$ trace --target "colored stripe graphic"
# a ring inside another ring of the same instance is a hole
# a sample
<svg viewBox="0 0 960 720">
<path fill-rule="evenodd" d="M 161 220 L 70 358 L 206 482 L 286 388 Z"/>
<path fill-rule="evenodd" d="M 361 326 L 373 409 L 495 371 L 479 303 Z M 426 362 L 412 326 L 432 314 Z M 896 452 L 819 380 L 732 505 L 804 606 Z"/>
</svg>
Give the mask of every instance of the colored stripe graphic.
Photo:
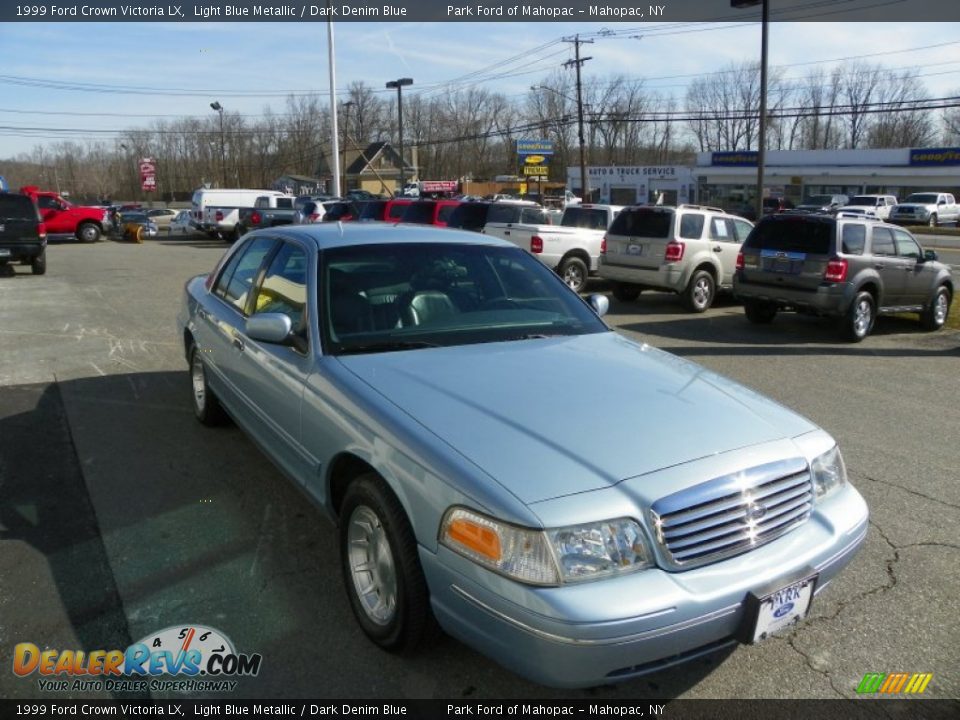
<svg viewBox="0 0 960 720">
<path fill-rule="evenodd" d="M 895 694 L 901 693 L 916 694 L 923 693 L 933 677 L 933 673 L 866 673 L 856 689 L 857 694 L 870 694 L 874 693 Z"/>
</svg>

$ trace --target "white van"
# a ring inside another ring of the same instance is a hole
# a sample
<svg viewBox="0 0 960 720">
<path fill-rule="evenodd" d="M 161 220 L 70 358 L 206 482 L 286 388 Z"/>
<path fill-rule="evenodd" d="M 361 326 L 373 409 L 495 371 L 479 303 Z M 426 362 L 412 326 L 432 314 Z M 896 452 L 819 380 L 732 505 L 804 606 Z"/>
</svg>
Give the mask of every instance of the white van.
<svg viewBox="0 0 960 720">
<path fill-rule="evenodd" d="M 200 188 L 199 188 L 193 193 L 191 216 L 197 226 L 202 230 L 211 234 L 218 230 L 206 218 L 206 209 L 210 207 L 230 208 L 253 207 L 257 198 L 265 196 L 285 196 L 286 194 L 280 191 L 257 189 Z"/>
</svg>

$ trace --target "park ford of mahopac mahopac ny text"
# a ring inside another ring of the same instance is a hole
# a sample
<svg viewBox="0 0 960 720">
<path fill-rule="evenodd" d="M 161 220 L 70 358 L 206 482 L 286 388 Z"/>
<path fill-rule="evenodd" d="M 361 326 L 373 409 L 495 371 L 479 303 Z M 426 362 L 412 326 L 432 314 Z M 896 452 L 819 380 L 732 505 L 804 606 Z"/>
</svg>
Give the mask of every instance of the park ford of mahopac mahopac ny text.
<svg viewBox="0 0 960 720">
<path fill-rule="evenodd" d="M 489 5 L 448 5 L 446 9 L 446 17 L 467 18 L 511 18 L 515 17 L 546 18 L 568 17 L 625 18 L 637 19 L 645 17 L 663 17 L 666 9 L 666 5 L 654 5 L 631 7 L 621 7 L 605 5 L 591 5 L 585 10 L 562 6 L 493 4 Z"/>
</svg>

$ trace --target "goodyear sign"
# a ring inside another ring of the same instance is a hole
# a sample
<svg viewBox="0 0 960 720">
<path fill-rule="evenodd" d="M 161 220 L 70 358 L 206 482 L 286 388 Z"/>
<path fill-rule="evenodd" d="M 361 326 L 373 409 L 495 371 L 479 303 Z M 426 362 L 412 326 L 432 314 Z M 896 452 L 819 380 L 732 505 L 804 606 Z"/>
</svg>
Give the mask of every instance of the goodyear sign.
<svg viewBox="0 0 960 720">
<path fill-rule="evenodd" d="M 517 154 L 521 156 L 530 155 L 554 155 L 554 150 L 553 141 L 545 139 L 517 139 Z"/>
<path fill-rule="evenodd" d="M 758 153 L 755 151 L 731 151 L 727 152 L 713 152 L 711 156 L 711 165 L 715 166 L 732 167 L 756 167 L 758 160 Z"/>
<path fill-rule="evenodd" d="M 524 165 L 522 169 L 525 176 L 547 176 L 549 173 L 549 167 L 545 165 L 540 166 L 530 165 Z"/>
<path fill-rule="evenodd" d="M 960 165 L 960 147 L 953 147 L 951 148 L 933 148 L 911 149 L 909 157 L 909 166 L 945 166 Z"/>
</svg>

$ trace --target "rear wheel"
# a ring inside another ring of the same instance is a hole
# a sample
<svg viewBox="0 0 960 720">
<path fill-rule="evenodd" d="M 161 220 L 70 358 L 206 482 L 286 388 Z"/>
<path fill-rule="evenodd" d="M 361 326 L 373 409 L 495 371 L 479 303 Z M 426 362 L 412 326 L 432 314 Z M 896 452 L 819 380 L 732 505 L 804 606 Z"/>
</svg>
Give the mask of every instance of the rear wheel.
<svg viewBox="0 0 960 720">
<path fill-rule="evenodd" d="M 367 473 L 354 480 L 347 489 L 340 512 L 340 539 L 342 570 L 351 607 L 363 631 L 376 644 L 388 651 L 404 652 L 413 650 L 433 627 L 427 586 L 419 560 L 416 542 L 408 519 L 396 497 L 375 473 Z"/>
<path fill-rule="evenodd" d="M 634 284 L 619 282 L 614 285 L 613 290 L 613 295 L 616 300 L 623 302 L 630 302 L 636 300 L 642 292 L 642 287 Z"/>
<path fill-rule="evenodd" d="M 192 344 L 190 352 L 190 365 L 193 407 L 195 415 L 202 424 L 209 426 L 221 425 L 226 421 L 227 417 L 215 394 L 211 391 L 206 379 L 206 369 L 201 356 L 202 354 L 196 346 Z"/>
<path fill-rule="evenodd" d="M 558 273 L 566 285 L 576 292 L 581 292 L 585 287 L 588 275 L 588 268 L 585 262 L 581 259 L 577 257 L 572 257 L 564 259 L 558 269 Z"/>
<path fill-rule="evenodd" d="M 949 311 L 951 296 L 949 289 L 945 286 L 940 286 L 935 293 L 928 307 L 921 315 L 921 324 L 923 328 L 929 331 L 939 330 L 945 324 Z"/>
<path fill-rule="evenodd" d="M 874 326 L 875 320 L 875 302 L 873 296 L 868 292 L 860 292 L 855 298 L 842 322 L 843 328 L 849 340 L 853 342 L 860 342 L 870 334 Z"/>
<path fill-rule="evenodd" d="M 46 252 L 45 250 L 31 260 L 31 270 L 34 275 L 42 275 L 46 273 Z"/>
<path fill-rule="evenodd" d="M 78 228 L 76 234 L 79 240 L 86 243 L 93 243 L 99 241 L 101 234 L 101 229 L 94 223 L 87 222 L 81 224 Z"/>
<path fill-rule="evenodd" d="M 685 307 L 689 310 L 696 313 L 702 313 L 711 306 L 715 296 L 716 288 L 714 278 L 708 270 L 698 270 L 694 274 L 682 296 Z"/>
<path fill-rule="evenodd" d="M 758 324 L 768 324 L 774 319 L 778 311 L 777 307 L 774 303 L 756 300 L 746 300 L 744 304 L 745 314 L 747 318 L 751 323 Z"/>
</svg>

